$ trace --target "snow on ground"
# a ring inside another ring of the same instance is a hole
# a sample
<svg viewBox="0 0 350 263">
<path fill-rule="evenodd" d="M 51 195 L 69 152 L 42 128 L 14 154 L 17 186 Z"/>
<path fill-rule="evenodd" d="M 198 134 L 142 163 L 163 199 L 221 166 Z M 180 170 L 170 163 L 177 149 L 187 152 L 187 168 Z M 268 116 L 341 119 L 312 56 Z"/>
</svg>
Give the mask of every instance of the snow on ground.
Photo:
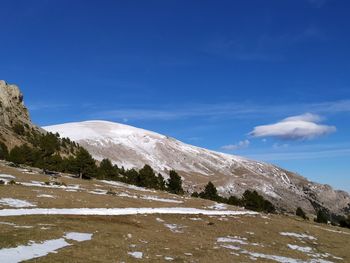
<svg viewBox="0 0 350 263">
<path fill-rule="evenodd" d="M 206 208 L 218 210 L 223 210 L 227 209 L 227 205 L 222 203 L 215 203 L 214 205 L 210 206 L 209 206 Z"/>
<path fill-rule="evenodd" d="M 296 245 L 289 244 L 287 245 L 290 249 L 299 251 L 301 252 L 308 253 L 312 252 L 313 249 L 310 247 L 303 247 Z"/>
<path fill-rule="evenodd" d="M 51 188 L 60 189 L 71 190 L 75 190 L 75 191 L 80 189 L 81 190 L 85 190 L 80 188 L 80 185 L 67 185 L 69 186 L 62 185 L 46 184 L 42 182 L 36 181 L 31 181 L 30 183 L 28 182 L 20 182 L 20 184 L 24 186 L 35 187 Z"/>
<path fill-rule="evenodd" d="M 128 252 L 129 255 L 133 257 L 138 259 L 142 259 L 143 255 L 143 252 Z"/>
<path fill-rule="evenodd" d="M 66 239 L 73 240 L 80 242 L 82 241 L 91 240 L 93 234 L 81 233 L 72 233 L 67 233 L 64 237 L 57 239 L 47 240 L 41 243 L 37 243 L 32 241 L 27 245 L 22 245 L 17 247 L 11 248 L 6 248 L 0 249 L 0 257 L 2 263 L 16 263 L 41 257 L 48 255 L 50 253 L 57 253 L 57 250 L 72 245 L 66 241 Z"/>
<path fill-rule="evenodd" d="M 64 238 L 71 240 L 78 241 L 78 242 L 87 241 L 92 239 L 93 234 L 87 233 L 70 232 L 65 234 Z"/>
<path fill-rule="evenodd" d="M 255 243 L 249 243 L 246 238 L 242 238 L 238 239 L 235 236 L 234 238 L 230 237 L 219 237 L 217 240 L 221 247 L 226 249 L 233 250 L 232 254 L 237 256 L 242 255 L 247 255 L 250 259 L 254 260 L 263 259 L 269 260 L 281 263 L 331 263 L 333 262 L 323 259 L 324 258 L 332 255 L 328 254 L 320 254 L 314 253 L 310 254 L 310 252 L 313 252 L 312 248 L 306 247 L 301 247 L 292 245 L 288 245 L 288 247 L 294 250 L 299 250 L 297 251 L 308 253 L 308 255 L 314 258 L 306 261 L 283 256 L 266 254 L 249 251 L 240 247 L 236 244 L 245 245 L 255 245 Z M 233 242 L 235 245 L 232 245 Z M 332 257 L 335 258 L 337 257 Z"/>
<path fill-rule="evenodd" d="M 18 199 L 8 198 L 1 198 L 0 201 L 0 205 L 4 205 L 17 208 L 30 207 L 34 207 L 37 206 L 27 201 Z"/>
<path fill-rule="evenodd" d="M 309 235 L 303 234 L 294 233 L 288 232 L 280 232 L 280 235 L 285 236 L 294 237 L 301 240 L 302 239 L 316 240 L 318 239 L 314 237 Z"/>
<path fill-rule="evenodd" d="M 106 190 L 100 189 L 96 189 L 92 191 L 89 191 L 87 192 L 93 194 L 98 195 L 106 195 L 108 191 Z"/>
<path fill-rule="evenodd" d="M 183 230 L 186 226 L 174 224 L 164 224 L 164 226 L 168 228 L 168 230 L 169 228 L 171 232 L 176 233 L 181 233 L 185 232 Z"/>
<path fill-rule="evenodd" d="M 11 216 L 34 215 L 109 215 L 113 216 L 120 215 L 153 214 L 171 214 L 194 215 L 202 214 L 206 215 L 257 215 L 258 213 L 251 211 L 213 210 L 206 210 L 193 208 L 183 207 L 173 207 L 169 208 L 66 208 L 68 209 L 60 208 L 51 208 L 47 209 L 43 208 L 25 209 L 4 209 L 0 210 L 0 217 Z"/>
<path fill-rule="evenodd" d="M 247 245 L 250 243 L 246 242 L 247 239 L 246 238 L 236 237 L 237 236 L 233 237 L 227 236 L 229 237 L 219 237 L 217 240 L 217 242 L 222 243 L 237 243 L 243 245 Z"/>
<path fill-rule="evenodd" d="M 51 195 L 45 194 L 41 194 L 36 197 L 43 198 L 54 198 L 56 197 Z"/>
<path fill-rule="evenodd" d="M 148 192 L 156 192 L 152 190 L 151 190 L 141 187 L 136 186 L 123 183 L 114 181 L 100 180 L 98 181 L 109 185 L 125 188 L 127 188 L 133 190 L 143 191 Z"/>
<path fill-rule="evenodd" d="M 0 174 L 0 179 L 4 178 L 9 179 L 15 179 L 16 177 L 11 175 L 5 174 Z"/>
<path fill-rule="evenodd" d="M 141 199 L 148 200 L 156 201 L 161 202 L 176 203 L 183 203 L 183 201 L 181 201 L 173 199 L 161 198 L 154 196 L 142 196 Z"/>
<path fill-rule="evenodd" d="M 124 197 L 136 199 L 140 199 L 154 201 L 162 202 L 173 203 L 183 203 L 183 201 L 176 200 L 174 199 L 162 198 L 155 196 L 139 195 L 141 196 L 129 194 L 130 193 L 124 193 L 124 192 L 119 194 L 116 196 L 123 197 Z"/>
</svg>

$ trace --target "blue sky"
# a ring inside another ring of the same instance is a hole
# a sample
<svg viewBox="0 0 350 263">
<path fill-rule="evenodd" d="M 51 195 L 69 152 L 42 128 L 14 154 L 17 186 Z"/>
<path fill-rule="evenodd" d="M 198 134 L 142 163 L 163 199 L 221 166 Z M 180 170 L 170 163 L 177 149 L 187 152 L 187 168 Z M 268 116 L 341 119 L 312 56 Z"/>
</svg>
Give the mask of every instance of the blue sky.
<svg viewBox="0 0 350 263">
<path fill-rule="evenodd" d="M 19 85 L 24 93 L 33 121 L 39 125 L 45 125 L 93 119 L 102 119 L 120 122 L 156 131 L 195 145 L 270 162 L 299 173 L 310 179 L 350 191 L 350 17 L 350 2 L 346 0 L 276 0 L 208 1 L 203 0 L 183 1 L 177 0 L 161 1 L 70 1 L 40 0 L 34 1 L 0 0 L 3 17 L 0 27 L 0 78 Z"/>
</svg>

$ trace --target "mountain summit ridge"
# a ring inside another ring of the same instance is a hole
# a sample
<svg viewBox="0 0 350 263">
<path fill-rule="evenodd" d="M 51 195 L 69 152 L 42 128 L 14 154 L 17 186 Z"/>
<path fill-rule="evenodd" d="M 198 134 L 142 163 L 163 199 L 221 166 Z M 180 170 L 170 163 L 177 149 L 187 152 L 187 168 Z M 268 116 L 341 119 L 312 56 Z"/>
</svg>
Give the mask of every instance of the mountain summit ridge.
<svg viewBox="0 0 350 263">
<path fill-rule="evenodd" d="M 166 175 L 169 170 L 174 169 L 184 178 L 184 184 L 189 191 L 199 191 L 208 181 L 212 181 L 218 188 L 219 192 L 224 196 L 235 195 L 241 195 L 245 190 L 250 189 L 256 190 L 272 201 L 279 209 L 294 212 L 298 205 L 310 213 L 322 207 L 334 213 L 344 213 L 350 209 L 350 197 L 347 192 L 335 190 L 329 186 L 311 182 L 302 176 L 285 170 L 271 164 L 247 159 L 243 157 L 217 152 L 183 143 L 173 138 L 154 132 L 123 124 L 106 121 L 96 120 L 92 121 L 76 122 L 44 127 L 43 128 L 51 132 L 56 132 L 77 142 L 85 148 L 97 159 L 109 158 L 114 163 L 121 167 L 141 169 L 144 164 L 148 164 L 158 172 Z"/>
</svg>

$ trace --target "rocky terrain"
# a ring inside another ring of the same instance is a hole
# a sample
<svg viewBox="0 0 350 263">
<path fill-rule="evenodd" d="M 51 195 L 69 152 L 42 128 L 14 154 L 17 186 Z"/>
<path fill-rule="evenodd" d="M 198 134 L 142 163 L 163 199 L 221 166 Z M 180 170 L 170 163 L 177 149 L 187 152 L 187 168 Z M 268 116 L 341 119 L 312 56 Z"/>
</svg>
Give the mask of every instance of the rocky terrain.
<svg viewBox="0 0 350 263">
<path fill-rule="evenodd" d="M 4 80 L 0 80 L 0 140 L 4 143 L 10 148 L 17 145 L 27 142 L 23 136 L 26 131 L 39 131 L 40 129 L 31 123 L 28 111 L 24 104 L 23 95 L 17 86 L 6 83 Z"/>
<path fill-rule="evenodd" d="M 344 214 L 350 206 L 350 196 L 347 192 L 334 190 L 329 186 L 311 182 L 303 177 L 270 164 L 251 160 L 238 156 L 230 155 L 212 151 L 183 143 L 173 138 L 149 131 L 121 124 L 104 121 L 88 121 L 77 123 L 70 123 L 45 127 L 47 131 L 56 132 L 77 142 L 88 150 L 98 160 L 108 158 L 120 167 L 131 168 L 141 168 L 144 164 L 148 164 L 166 176 L 168 170 L 174 169 L 183 176 L 185 185 L 190 192 L 199 190 L 210 180 L 217 186 L 222 195 L 240 195 L 247 189 L 255 189 L 269 199 L 281 210 L 292 212 L 299 206 L 310 213 L 315 213 L 315 208 L 323 207 L 334 213 Z"/>
</svg>

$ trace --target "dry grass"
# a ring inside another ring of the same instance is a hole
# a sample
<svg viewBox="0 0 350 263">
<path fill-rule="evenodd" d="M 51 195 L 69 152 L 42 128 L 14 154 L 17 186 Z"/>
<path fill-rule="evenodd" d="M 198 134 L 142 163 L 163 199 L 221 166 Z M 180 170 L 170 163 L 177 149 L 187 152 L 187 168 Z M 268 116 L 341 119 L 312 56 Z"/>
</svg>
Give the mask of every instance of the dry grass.
<svg viewBox="0 0 350 263">
<path fill-rule="evenodd" d="M 295 217 L 274 215 L 208 217 L 203 215 L 193 216 L 171 215 L 137 215 L 135 216 L 34 216 L 0 217 L 0 222 L 7 222 L 15 225 L 0 224 L 0 247 L 14 247 L 27 244 L 30 240 L 38 242 L 62 237 L 65 232 L 77 232 L 94 233 L 91 241 L 79 242 L 69 241 L 72 245 L 40 258 L 28 262 L 165 262 L 165 257 L 172 257 L 174 262 L 257 262 L 242 250 L 270 255 L 277 255 L 306 261 L 312 258 L 305 253 L 288 248 L 287 243 L 311 248 L 318 253 L 328 253 L 344 259 L 342 260 L 330 257 L 325 259 L 334 262 L 350 262 L 350 231 L 303 221 Z M 183 198 L 159 192 L 147 192 L 111 186 L 95 181 L 84 181 L 65 177 L 60 180 L 68 185 L 80 185 L 80 190 L 76 192 L 67 192 L 63 189 L 21 186 L 0 186 L 0 198 L 8 197 L 26 200 L 34 203 L 39 207 L 71 208 L 92 207 L 170 207 L 177 206 L 202 208 L 214 203 L 198 199 Z M 21 182 L 39 181 L 44 182 L 48 180 L 48 176 L 27 174 L 15 169 L 0 164 L 0 173 L 10 174 L 16 176 L 16 181 Z M 217 241 L 217 237 L 235 236 L 246 239 L 247 244 L 230 244 L 241 247 L 240 252 L 224 248 Z M 174 198 L 184 202 L 179 204 L 145 200 L 139 198 L 119 197 L 120 192 L 139 197 L 150 195 L 162 198 Z M 307 233 L 318 240 L 299 239 L 280 235 L 280 232 Z M 109 190 L 111 187 L 117 196 L 90 194 L 95 189 Z M 143 251 L 143 260 L 132 258 L 128 252 Z M 164 224 L 174 224 L 182 227 L 177 234 L 173 232 Z M 52 195 L 57 198 L 39 198 L 40 194 Z M 274 262 L 259 257 L 258 262 Z M 339 230 L 344 233 L 329 232 L 325 229 L 333 231 Z M 30 226 L 33 228 L 18 228 L 18 226 Z M 236 210 L 240 208 L 228 207 Z"/>
</svg>

